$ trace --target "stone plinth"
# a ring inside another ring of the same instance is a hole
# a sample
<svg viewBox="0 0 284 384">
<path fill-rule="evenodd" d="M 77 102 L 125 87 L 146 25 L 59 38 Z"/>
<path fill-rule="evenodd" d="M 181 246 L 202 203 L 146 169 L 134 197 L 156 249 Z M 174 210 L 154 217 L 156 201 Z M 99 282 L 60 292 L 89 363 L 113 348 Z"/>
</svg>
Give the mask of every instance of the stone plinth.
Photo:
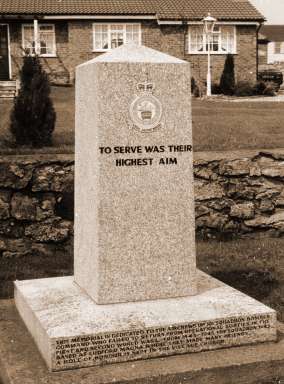
<svg viewBox="0 0 284 384">
<path fill-rule="evenodd" d="M 75 263 L 74 267 L 75 281 L 99 304 L 157 299 L 196 294 L 193 186 L 191 109 L 190 92 L 191 77 L 188 63 L 145 47 L 131 46 L 122 47 L 79 66 L 76 77 L 75 224 Z"/>
<path fill-rule="evenodd" d="M 271 383 L 284 379 L 284 324 L 277 323 L 278 337 L 277 342 L 262 343 L 187 354 L 152 359 L 133 361 L 117 364 L 111 364 L 102 366 L 86 367 L 81 369 L 69 370 L 54 373 L 49 371 L 29 333 L 22 321 L 15 307 L 13 300 L 0 300 L 0 383 L 5 384 L 83 384 L 111 384 L 115 383 L 140 384 L 161 384 L 161 379 L 163 384 L 184 383 L 202 384 L 206 383 L 215 384 L 242 384 Z"/>
<path fill-rule="evenodd" d="M 22 318 L 36 342 L 41 353 L 49 368 L 54 371 L 116 362 L 120 362 L 190 352 L 196 352 L 260 342 L 276 340 L 276 314 L 273 310 L 232 288 L 198 271 L 198 292 L 196 296 L 110 305 L 98 305 L 74 283 L 73 277 L 53 278 L 16 282 L 15 299 L 17 308 Z"/>
</svg>

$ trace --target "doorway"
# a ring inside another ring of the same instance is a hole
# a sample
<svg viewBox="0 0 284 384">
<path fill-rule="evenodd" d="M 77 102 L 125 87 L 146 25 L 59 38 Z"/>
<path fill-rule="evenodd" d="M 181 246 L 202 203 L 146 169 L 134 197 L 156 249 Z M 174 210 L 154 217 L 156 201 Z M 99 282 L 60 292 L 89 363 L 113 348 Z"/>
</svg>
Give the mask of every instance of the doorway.
<svg viewBox="0 0 284 384">
<path fill-rule="evenodd" d="M 6 24 L 0 24 L 0 81 L 10 80 L 9 55 L 9 36 L 8 25 Z"/>
</svg>

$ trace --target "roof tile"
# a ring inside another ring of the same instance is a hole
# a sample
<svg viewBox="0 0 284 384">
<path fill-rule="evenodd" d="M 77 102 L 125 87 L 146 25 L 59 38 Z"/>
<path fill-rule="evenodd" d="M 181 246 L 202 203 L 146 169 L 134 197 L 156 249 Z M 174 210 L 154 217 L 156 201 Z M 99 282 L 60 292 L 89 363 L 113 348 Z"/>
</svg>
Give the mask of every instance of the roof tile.
<svg viewBox="0 0 284 384">
<path fill-rule="evenodd" d="M 264 16 L 247 0 L 150 0 L 0 0 L 0 15 L 84 15 L 157 15 L 158 18 L 176 20 L 184 19 L 189 20 L 200 20 L 210 12 L 214 17 L 224 20 L 262 20 Z"/>
<path fill-rule="evenodd" d="M 270 41 L 275 42 L 284 42 L 284 25 L 265 25 L 261 28 L 260 32 L 263 38 L 265 38 Z"/>
</svg>

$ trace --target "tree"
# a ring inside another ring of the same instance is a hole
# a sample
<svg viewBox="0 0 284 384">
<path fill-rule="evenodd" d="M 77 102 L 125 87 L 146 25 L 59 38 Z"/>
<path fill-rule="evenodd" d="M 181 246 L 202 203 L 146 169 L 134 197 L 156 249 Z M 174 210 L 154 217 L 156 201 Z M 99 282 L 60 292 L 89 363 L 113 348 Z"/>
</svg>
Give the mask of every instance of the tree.
<svg viewBox="0 0 284 384">
<path fill-rule="evenodd" d="M 191 77 L 191 94 L 196 97 L 200 97 L 200 91 L 196 81 L 194 77 Z"/>
<path fill-rule="evenodd" d="M 40 147 L 52 145 L 52 134 L 55 126 L 56 114 L 50 96 L 50 87 L 48 77 L 41 65 L 39 58 L 36 56 L 25 55 L 20 77 L 21 81 L 21 87 L 18 95 L 15 99 L 13 109 L 11 113 L 11 118 L 10 129 L 15 139 L 17 145 L 30 145 L 34 147 Z"/>
<path fill-rule="evenodd" d="M 220 84 L 220 89 L 223 94 L 227 95 L 231 95 L 234 93 L 235 83 L 234 62 L 234 58 L 232 54 L 228 54 L 224 65 L 224 69 L 221 77 Z"/>
</svg>

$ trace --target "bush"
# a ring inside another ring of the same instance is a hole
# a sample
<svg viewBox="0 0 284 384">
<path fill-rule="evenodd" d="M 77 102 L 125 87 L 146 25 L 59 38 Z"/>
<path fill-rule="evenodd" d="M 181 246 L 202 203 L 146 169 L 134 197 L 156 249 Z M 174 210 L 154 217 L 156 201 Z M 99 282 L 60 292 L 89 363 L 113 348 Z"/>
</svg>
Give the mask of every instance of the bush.
<svg viewBox="0 0 284 384">
<path fill-rule="evenodd" d="M 18 95 L 15 99 L 13 109 L 11 113 L 11 118 L 10 129 L 15 139 L 17 145 L 30 145 L 34 147 L 40 147 L 52 145 L 52 134 L 55 126 L 56 116 L 52 102 L 50 98 L 50 87 L 48 78 L 46 73 L 42 68 L 38 56 L 31 56 L 25 55 L 23 65 L 21 72 L 21 87 Z"/>
<path fill-rule="evenodd" d="M 250 82 L 244 81 L 242 81 L 237 83 L 234 89 L 234 94 L 239 97 L 249 96 L 253 96 L 255 93 L 254 87 Z"/>
<path fill-rule="evenodd" d="M 277 92 L 277 85 L 275 83 L 271 82 L 267 82 L 266 85 L 265 90 L 264 88 L 263 95 L 266 96 L 276 96 Z"/>
<path fill-rule="evenodd" d="M 220 81 L 220 88 L 221 92 L 225 95 L 233 95 L 235 86 L 235 82 L 234 63 L 234 58 L 232 54 L 228 54 L 225 61 L 224 68 Z"/>
<path fill-rule="evenodd" d="M 192 95 L 194 95 L 196 97 L 200 97 L 200 91 L 196 81 L 194 77 L 191 77 L 191 91 Z"/>
<path fill-rule="evenodd" d="M 257 95 L 263 95 L 264 92 L 266 88 L 266 83 L 263 81 L 259 81 L 255 84 L 254 89 L 254 94 Z"/>
<path fill-rule="evenodd" d="M 254 88 L 254 91 L 255 95 L 270 96 L 276 96 L 277 92 L 277 84 L 276 84 L 273 82 L 265 82 L 261 80 L 257 82 Z"/>
<path fill-rule="evenodd" d="M 212 94 L 218 95 L 223 93 L 222 92 L 219 84 L 215 83 L 213 83 L 212 86 Z"/>
</svg>

